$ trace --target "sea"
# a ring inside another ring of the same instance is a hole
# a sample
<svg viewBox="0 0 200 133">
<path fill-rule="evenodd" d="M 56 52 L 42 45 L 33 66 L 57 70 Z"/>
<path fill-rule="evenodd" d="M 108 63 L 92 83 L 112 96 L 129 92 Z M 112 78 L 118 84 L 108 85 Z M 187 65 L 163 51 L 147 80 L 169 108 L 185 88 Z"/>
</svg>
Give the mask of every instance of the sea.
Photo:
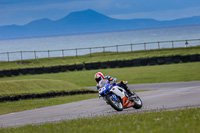
<svg viewBox="0 0 200 133">
<path fill-rule="evenodd" d="M 152 29 L 136 30 L 113 32 L 100 33 L 82 34 L 74 35 L 54 36 L 46 37 L 30 38 L 16 39 L 4 40 L 0 40 L 0 61 L 10 61 L 17 60 L 34 59 L 50 57 L 75 56 L 83 55 L 88 54 L 99 52 L 105 52 L 110 51 L 114 52 L 129 51 L 135 51 L 139 50 L 160 48 L 181 47 L 185 47 L 186 42 L 184 41 L 176 42 L 176 40 L 184 40 L 199 39 L 194 41 L 188 41 L 188 46 L 193 46 L 200 45 L 200 29 L 200 25 L 196 25 L 192 26 L 176 27 L 160 28 Z M 162 42 L 164 41 L 171 41 L 169 42 Z"/>
</svg>

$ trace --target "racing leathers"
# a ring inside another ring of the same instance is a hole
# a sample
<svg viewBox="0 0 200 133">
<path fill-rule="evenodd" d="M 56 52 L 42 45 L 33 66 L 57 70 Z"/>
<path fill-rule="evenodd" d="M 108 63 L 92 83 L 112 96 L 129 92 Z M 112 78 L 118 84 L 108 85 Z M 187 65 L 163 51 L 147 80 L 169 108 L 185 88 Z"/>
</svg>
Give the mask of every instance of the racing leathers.
<svg viewBox="0 0 200 133">
<path fill-rule="evenodd" d="M 132 96 L 134 93 L 129 89 L 127 85 L 127 81 L 121 81 L 117 83 L 117 78 L 114 78 L 110 76 L 105 76 L 103 80 L 102 80 L 98 83 L 97 84 L 97 90 L 98 90 L 103 87 L 107 84 L 112 84 L 114 87 L 116 85 L 121 87 L 125 89 L 125 91 L 129 94 L 127 95 Z"/>
</svg>

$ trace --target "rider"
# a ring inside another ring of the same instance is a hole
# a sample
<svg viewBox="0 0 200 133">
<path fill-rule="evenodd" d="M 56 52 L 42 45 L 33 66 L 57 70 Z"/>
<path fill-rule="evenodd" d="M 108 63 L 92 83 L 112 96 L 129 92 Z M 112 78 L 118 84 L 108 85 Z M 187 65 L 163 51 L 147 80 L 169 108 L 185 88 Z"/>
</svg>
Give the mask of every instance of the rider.
<svg viewBox="0 0 200 133">
<path fill-rule="evenodd" d="M 106 76 L 104 77 L 103 73 L 99 72 L 97 72 L 94 77 L 95 77 L 95 79 L 97 83 L 97 90 L 99 90 L 101 88 L 107 83 L 119 86 L 125 89 L 129 96 L 132 96 L 134 93 L 129 89 L 127 85 L 127 81 L 120 81 L 119 83 L 115 83 L 117 82 L 117 79 L 110 76 Z"/>
</svg>

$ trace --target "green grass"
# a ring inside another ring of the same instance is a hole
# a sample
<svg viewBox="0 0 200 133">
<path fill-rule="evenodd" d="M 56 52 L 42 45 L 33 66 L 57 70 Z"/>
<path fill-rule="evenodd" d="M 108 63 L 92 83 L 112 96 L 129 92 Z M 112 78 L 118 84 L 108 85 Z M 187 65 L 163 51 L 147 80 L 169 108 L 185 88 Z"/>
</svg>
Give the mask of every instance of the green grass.
<svg viewBox="0 0 200 133">
<path fill-rule="evenodd" d="M 56 91 L 68 91 L 77 90 L 81 90 L 81 87 L 72 83 L 65 81 L 49 79 L 22 79 L 24 80 L 1 81 L 0 82 L 0 96 L 13 95 L 23 94 L 38 93 L 42 93 Z"/>
<path fill-rule="evenodd" d="M 0 115 L 9 113 L 21 111 L 26 110 L 39 108 L 44 107 L 56 105 L 68 103 L 73 102 L 89 99 L 96 98 L 98 97 L 98 94 L 84 94 L 86 95 L 82 95 L 66 96 L 50 98 L 35 99 L 27 100 L 23 100 L 12 102 L 6 102 L 0 103 Z"/>
<path fill-rule="evenodd" d="M 129 84 L 153 83 L 168 82 L 189 81 L 196 81 L 200 80 L 200 62 L 195 62 L 193 63 L 183 63 L 167 65 L 146 66 L 136 67 L 119 68 L 109 69 L 104 69 L 85 71 L 80 71 L 68 72 L 52 74 L 32 75 L 25 75 L 1 78 L 1 82 L 15 81 L 19 80 L 23 81 L 24 80 L 30 80 L 34 79 L 43 80 L 45 79 L 62 81 L 70 83 L 77 85 L 81 87 L 93 86 L 97 85 L 94 79 L 94 74 L 99 71 L 103 72 L 105 76 L 106 75 L 109 75 L 118 78 L 118 81 L 122 80 L 126 80 L 129 81 Z M 1 88 L 0 92 L 3 90 Z"/>
<path fill-rule="evenodd" d="M 181 48 L 168 49 L 154 50 L 141 51 L 127 52 L 119 52 L 118 54 L 115 52 L 98 53 L 92 54 L 92 57 L 89 56 L 91 55 L 87 55 L 75 57 L 67 57 L 51 58 L 47 58 L 35 60 L 27 60 L 23 62 L 19 61 L 13 61 L 9 62 L 1 61 L 0 64 L 0 70 L 9 69 L 25 68 L 29 67 L 33 67 L 52 66 L 58 65 L 75 64 L 82 64 L 84 61 L 85 63 L 92 62 L 104 61 L 113 60 L 117 60 L 130 59 L 146 57 L 163 56 L 176 55 L 180 55 L 195 54 L 200 53 L 200 46 L 195 46 L 197 47 Z"/>
<path fill-rule="evenodd" d="M 15 77 L 16 76 L 11 77 L 1 78 L 0 85 L 0 95 L 22 94 L 55 91 L 65 90 L 65 91 L 81 89 L 83 87 L 91 86 L 95 86 L 96 84 L 94 80 L 94 75 L 97 71 L 101 71 L 105 74 L 107 74 L 118 78 L 118 80 L 125 80 L 129 81 L 129 84 L 150 83 L 168 82 L 185 81 L 196 81 L 200 80 L 200 62 L 195 62 L 193 63 L 186 63 L 166 65 L 148 66 L 136 67 L 124 68 L 106 69 L 86 71 L 79 71 L 60 73 L 53 74 L 31 75 L 22 75 Z M 47 103 L 53 103 L 53 105 L 61 104 L 67 102 L 60 102 L 56 103 L 56 101 L 59 101 L 60 97 L 55 97 L 57 98 L 28 100 L 28 102 L 24 100 L 13 102 L 0 103 L 0 114 L 3 113 L 13 112 L 23 110 L 42 107 L 51 106 Z M 38 106 L 37 103 L 41 103 L 42 106 Z M 81 95 L 77 95 L 78 97 L 85 97 Z M 93 97 L 98 97 L 95 93 Z M 85 99 L 90 98 L 86 96 Z M 81 100 L 81 98 L 76 99 Z M 68 98 L 72 98 L 71 96 Z"/>
<path fill-rule="evenodd" d="M 152 133 L 156 132 L 163 133 L 190 133 L 200 133 L 200 127 L 199 125 L 200 121 L 200 108 L 193 108 L 189 109 L 170 111 L 154 112 L 146 113 L 134 114 L 117 115 L 111 116 L 101 117 L 86 119 L 82 119 L 66 121 L 55 123 L 49 123 L 41 125 L 29 125 L 21 127 L 0 129 L 0 133 L 13 133 L 11 132 L 20 133 L 36 133 L 34 132 L 41 133 L 67 133 L 65 132 L 74 133 L 100 133 L 104 132 L 121 133 Z"/>
</svg>

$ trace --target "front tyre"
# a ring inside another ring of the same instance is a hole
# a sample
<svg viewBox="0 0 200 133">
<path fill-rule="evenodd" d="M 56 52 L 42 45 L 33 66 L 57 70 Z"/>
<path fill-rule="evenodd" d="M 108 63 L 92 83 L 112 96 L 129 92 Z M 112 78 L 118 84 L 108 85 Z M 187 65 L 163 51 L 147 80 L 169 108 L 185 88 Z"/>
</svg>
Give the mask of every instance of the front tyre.
<svg viewBox="0 0 200 133">
<path fill-rule="evenodd" d="M 133 107 L 133 108 L 138 109 L 140 109 L 141 108 L 143 104 L 141 99 L 140 98 L 140 97 L 135 94 L 135 96 L 133 98 L 135 103 Z"/>
<path fill-rule="evenodd" d="M 115 97 L 114 99 L 113 95 L 108 95 L 107 98 L 108 103 L 116 110 L 118 111 L 122 111 L 123 110 L 123 106 L 119 98 L 115 96 Z"/>
</svg>

